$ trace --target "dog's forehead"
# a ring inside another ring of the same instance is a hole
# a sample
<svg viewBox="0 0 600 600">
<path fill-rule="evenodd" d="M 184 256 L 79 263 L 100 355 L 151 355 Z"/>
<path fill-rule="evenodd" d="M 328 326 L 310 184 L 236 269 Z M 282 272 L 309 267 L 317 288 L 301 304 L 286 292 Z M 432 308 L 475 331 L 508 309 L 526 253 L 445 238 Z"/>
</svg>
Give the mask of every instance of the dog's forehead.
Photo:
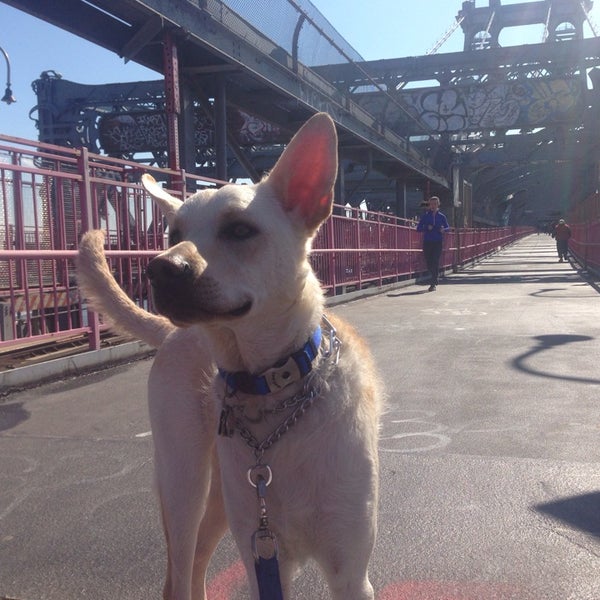
<svg viewBox="0 0 600 600">
<path fill-rule="evenodd" d="M 190 218 L 194 215 L 199 214 L 205 220 L 218 217 L 225 212 L 229 213 L 237 211 L 243 211 L 247 209 L 256 195 L 256 185 L 251 185 L 229 184 L 217 190 L 207 190 L 201 191 L 187 198 L 180 208 L 179 214 L 179 218 Z"/>
<path fill-rule="evenodd" d="M 257 217 L 262 221 L 265 214 L 264 199 L 271 203 L 272 197 L 271 190 L 263 184 L 242 185 L 238 184 L 228 184 L 217 190 L 203 190 L 186 199 L 179 210 L 177 218 L 180 223 L 193 221 L 197 223 L 218 222 L 223 219 L 239 217 L 243 214 L 249 218 L 255 213 L 262 216 Z M 275 207 L 271 206 L 271 213 Z"/>
</svg>

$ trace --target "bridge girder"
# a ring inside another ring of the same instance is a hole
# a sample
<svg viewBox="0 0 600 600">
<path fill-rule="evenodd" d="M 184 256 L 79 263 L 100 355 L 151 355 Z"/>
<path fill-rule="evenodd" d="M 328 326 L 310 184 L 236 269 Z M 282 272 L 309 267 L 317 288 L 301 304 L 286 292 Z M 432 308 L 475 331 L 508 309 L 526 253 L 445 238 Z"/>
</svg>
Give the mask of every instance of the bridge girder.
<svg viewBox="0 0 600 600">
<path fill-rule="evenodd" d="M 225 89 L 228 106 L 247 112 L 279 129 L 283 137 L 289 137 L 312 112 L 325 109 L 339 123 L 341 164 L 347 172 L 347 186 L 359 200 L 363 193 L 383 205 L 397 198 L 397 182 L 450 198 L 451 176 L 456 174 L 499 203 L 521 176 L 519 160 L 532 165 L 561 164 L 567 180 L 572 172 L 584 173 L 583 179 L 593 187 L 595 178 L 584 175 L 598 170 L 597 125 L 599 115 L 600 49 L 599 38 L 582 39 L 504 48 L 492 44 L 486 50 L 362 62 L 307 67 L 295 56 L 262 34 L 216 0 L 197 4 L 186 1 L 142 0 L 94 0 L 93 4 L 79 0 L 41 3 L 37 0 L 2 0 L 156 71 L 164 72 L 163 46 L 166 32 L 176 40 L 183 86 L 208 115 L 214 118 L 212 99 Z M 231 170 L 242 164 L 256 176 L 274 160 L 282 144 L 278 141 L 266 146 L 236 147 L 234 131 L 229 130 L 227 141 L 234 151 L 229 158 Z M 500 30 L 520 11 L 501 4 L 500 0 L 490 0 L 485 10 L 474 9 L 474 2 L 463 2 L 463 31 L 479 29 L 490 9 L 502 14 L 493 26 Z M 518 116 L 515 120 L 501 119 L 503 106 L 518 105 L 521 92 L 543 107 L 562 99 L 563 107 L 541 121 Z M 546 152 L 531 146 L 531 132 L 540 132 L 538 139 L 558 140 L 567 136 L 566 148 L 576 149 L 557 163 L 557 145 Z M 532 8 L 526 18 L 539 20 L 541 7 L 549 4 L 576 7 L 580 0 L 548 0 L 513 5 Z M 472 121 L 481 94 L 487 95 L 486 110 L 493 108 L 495 120 Z M 455 114 L 443 115 L 448 109 L 448 98 L 459 98 L 464 111 L 460 125 Z M 227 24 L 210 8 L 215 4 L 228 16 Z M 149 100 L 158 106 L 168 100 L 159 94 Z M 204 168 L 187 162 L 186 171 Z M 539 154 L 533 160 L 528 154 L 534 150 Z M 494 169 L 493 178 L 482 175 Z M 207 164 L 214 158 L 208 149 Z M 578 193 L 588 193 L 581 185 Z M 188 137 L 188 148 L 195 142 Z"/>
<path fill-rule="evenodd" d="M 82 0 L 66 0 L 62 2 L 40 2 L 36 0 L 3 0 L 8 4 L 69 31 L 122 56 L 161 73 L 165 70 L 162 51 L 165 31 L 169 32 L 177 44 L 180 74 L 192 90 L 201 89 L 207 98 L 215 98 L 221 88 L 238 105 L 250 105 L 249 112 L 269 120 L 277 120 L 275 124 L 291 134 L 314 112 L 324 110 L 337 122 L 342 155 L 346 146 L 353 148 L 361 147 L 388 165 L 393 164 L 394 178 L 428 182 L 440 189 L 449 189 L 449 182 L 400 136 L 378 123 L 348 96 L 343 95 L 333 86 L 279 45 L 251 26 L 224 4 L 217 2 L 202 2 L 151 0 L 94 0 L 93 5 Z M 182 165 L 189 170 L 194 170 L 190 163 Z"/>
</svg>

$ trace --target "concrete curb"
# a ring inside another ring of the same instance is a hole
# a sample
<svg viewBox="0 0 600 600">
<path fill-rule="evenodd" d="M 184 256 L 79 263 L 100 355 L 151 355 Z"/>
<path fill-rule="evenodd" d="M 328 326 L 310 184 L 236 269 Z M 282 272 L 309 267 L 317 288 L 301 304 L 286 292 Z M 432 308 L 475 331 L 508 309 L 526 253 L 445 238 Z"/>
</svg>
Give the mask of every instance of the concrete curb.
<svg viewBox="0 0 600 600">
<path fill-rule="evenodd" d="M 140 341 L 134 341 L 94 351 L 89 351 L 62 358 L 52 359 L 35 365 L 20 367 L 0 373 L 0 394 L 4 394 L 21 388 L 35 386 L 45 383 L 51 380 L 77 375 L 98 368 L 102 368 L 128 360 L 141 358 L 154 352 L 153 348 Z"/>
</svg>

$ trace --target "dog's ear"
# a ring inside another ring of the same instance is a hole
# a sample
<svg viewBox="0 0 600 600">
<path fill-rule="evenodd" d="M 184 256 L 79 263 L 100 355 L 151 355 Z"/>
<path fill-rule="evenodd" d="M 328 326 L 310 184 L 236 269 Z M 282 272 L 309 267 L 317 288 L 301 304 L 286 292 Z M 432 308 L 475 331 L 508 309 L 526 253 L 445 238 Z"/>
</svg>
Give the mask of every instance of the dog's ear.
<svg viewBox="0 0 600 600">
<path fill-rule="evenodd" d="M 334 186 L 337 175 L 337 136 L 333 120 L 325 113 L 318 113 L 305 123 L 292 139 L 277 162 L 267 179 L 268 183 L 273 186 L 285 210 L 296 213 L 303 221 L 309 233 L 313 234 L 320 224 L 330 216 L 332 210 Z"/>
<path fill-rule="evenodd" d="M 151 175 L 144 173 L 141 178 L 142 185 L 153 198 L 159 206 L 163 215 L 167 220 L 168 225 L 172 225 L 174 218 L 182 203 L 182 201 L 172 196 L 161 187 Z"/>
</svg>

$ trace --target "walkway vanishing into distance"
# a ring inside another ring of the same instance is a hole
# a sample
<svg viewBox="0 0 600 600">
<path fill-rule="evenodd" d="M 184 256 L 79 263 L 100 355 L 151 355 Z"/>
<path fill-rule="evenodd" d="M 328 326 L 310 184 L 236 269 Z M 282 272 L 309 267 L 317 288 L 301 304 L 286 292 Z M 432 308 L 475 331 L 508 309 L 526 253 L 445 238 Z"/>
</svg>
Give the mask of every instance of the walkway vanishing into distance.
<svg viewBox="0 0 600 600">
<path fill-rule="evenodd" d="M 553 240 L 545 235 L 530 236 L 469 269 L 445 278 L 435 293 L 427 293 L 427 284 L 403 287 L 331 308 L 352 321 L 371 344 L 390 399 L 382 425 L 380 529 L 371 570 L 377 600 L 596 600 L 600 597 L 600 385 L 600 297 L 598 285 L 570 263 L 558 263 Z M 146 359 L 79 377 L 9 394 L 0 401 L 0 597 L 22 600 L 143 600 L 160 597 L 165 553 L 152 483 L 152 441 L 145 409 L 145 381 L 152 361 Z M 243 572 L 231 539 L 226 536 L 211 565 L 209 599 L 236 600 L 246 597 Z M 311 566 L 298 577 L 295 597 L 304 600 L 329 598 L 319 573 Z"/>
</svg>

